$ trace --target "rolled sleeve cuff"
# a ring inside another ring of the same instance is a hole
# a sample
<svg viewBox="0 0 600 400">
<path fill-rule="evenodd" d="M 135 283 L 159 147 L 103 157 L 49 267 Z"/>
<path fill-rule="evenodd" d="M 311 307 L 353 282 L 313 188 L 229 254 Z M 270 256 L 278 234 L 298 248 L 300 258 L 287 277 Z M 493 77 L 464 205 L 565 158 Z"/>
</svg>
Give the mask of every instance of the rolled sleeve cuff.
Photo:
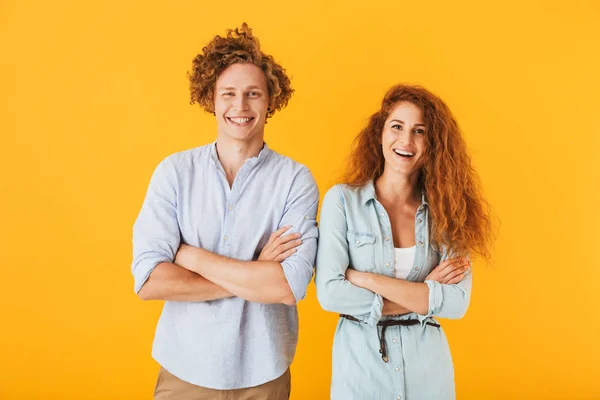
<svg viewBox="0 0 600 400">
<path fill-rule="evenodd" d="M 297 303 L 305 298 L 308 284 L 309 284 L 312 278 L 314 269 L 310 265 L 306 266 L 297 265 L 300 263 L 284 260 L 281 264 L 285 277 L 296 302 Z"/>
<path fill-rule="evenodd" d="M 438 313 L 442 305 L 443 301 L 443 296 L 442 287 L 439 282 L 430 280 L 426 280 L 425 283 L 429 287 L 428 308 L 428 313 L 425 315 L 417 314 L 418 318 L 421 323 L 421 325 L 425 325 L 426 320 L 430 318 Z"/>
<path fill-rule="evenodd" d="M 157 265 L 163 262 L 172 262 L 172 260 L 165 256 L 166 257 L 154 257 L 146 259 L 137 263 L 137 265 L 133 268 L 134 284 L 134 290 L 137 295 L 141 289 L 148 279 L 150 275 Z"/>
<path fill-rule="evenodd" d="M 382 317 L 383 301 L 382 295 L 376 294 L 373 303 L 372 302 L 370 313 L 356 316 L 355 317 L 360 320 L 360 322 L 367 324 L 371 326 L 376 326 Z"/>
</svg>

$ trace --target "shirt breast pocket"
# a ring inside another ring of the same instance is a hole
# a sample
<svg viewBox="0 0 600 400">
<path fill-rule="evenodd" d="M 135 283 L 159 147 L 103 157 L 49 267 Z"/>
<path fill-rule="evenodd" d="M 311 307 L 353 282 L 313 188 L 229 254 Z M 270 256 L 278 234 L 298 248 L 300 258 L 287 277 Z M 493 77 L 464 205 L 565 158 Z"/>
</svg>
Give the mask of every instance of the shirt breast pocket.
<svg viewBox="0 0 600 400">
<path fill-rule="evenodd" d="M 349 248 L 349 254 L 350 266 L 357 271 L 370 272 L 375 269 L 375 248 L 376 236 L 370 233 L 351 231 L 353 230 L 348 230 L 347 237 Z"/>
</svg>

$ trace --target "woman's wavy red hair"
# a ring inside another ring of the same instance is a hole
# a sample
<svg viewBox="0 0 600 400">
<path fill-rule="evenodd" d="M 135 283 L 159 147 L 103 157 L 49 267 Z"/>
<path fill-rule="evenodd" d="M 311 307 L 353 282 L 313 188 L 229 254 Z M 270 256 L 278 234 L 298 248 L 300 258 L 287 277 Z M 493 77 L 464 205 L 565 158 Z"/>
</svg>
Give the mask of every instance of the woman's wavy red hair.
<svg viewBox="0 0 600 400">
<path fill-rule="evenodd" d="M 382 102 L 380 110 L 371 116 L 367 125 L 359 134 L 354 142 L 344 182 L 352 186 L 361 186 L 372 180 L 374 182 L 382 175 L 384 167 L 384 158 L 381 141 L 384 124 L 392 110 L 401 102 L 409 102 L 419 107 L 422 111 L 427 130 L 425 135 L 427 152 L 420 178 L 420 185 L 429 203 L 432 223 L 430 236 L 433 242 L 446 248 L 451 255 L 462 256 L 475 253 L 481 255 L 485 260 L 490 260 L 494 237 L 489 206 L 483 196 L 478 176 L 472 165 L 466 146 L 457 122 L 447 105 L 439 98 L 427 90 L 419 86 L 397 85 L 388 90 Z"/>
</svg>

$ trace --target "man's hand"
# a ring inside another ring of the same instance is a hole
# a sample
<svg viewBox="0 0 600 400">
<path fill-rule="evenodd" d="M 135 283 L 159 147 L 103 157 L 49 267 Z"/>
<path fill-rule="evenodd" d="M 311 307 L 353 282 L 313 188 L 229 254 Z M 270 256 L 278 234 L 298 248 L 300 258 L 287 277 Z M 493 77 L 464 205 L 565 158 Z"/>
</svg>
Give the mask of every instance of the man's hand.
<svg viewBox="0 0 600 400">
<path fill-rule="evenodd" d="M 462 257 L 455 258 L 446 260 L 439 265 L 435 267 L 425 279 L 426 280 L 431 280 L 436 281 L 442 284 L 455 284 L 460 282 L 464 278 L 464 274 L 470 267 L 469 259 Z"/>
<path fill-rule="evenodd" d="M 296 233 L 282 236 L 285 232 L 292 228 L 292 226 L 284 226 L 271 235 L 268 242 L 262 250 L 258 258 L 259 261 L 272 261 L 281 262 L 297 251 L 297 248 L 302 242 L 300 233 Z"/>
</svg>

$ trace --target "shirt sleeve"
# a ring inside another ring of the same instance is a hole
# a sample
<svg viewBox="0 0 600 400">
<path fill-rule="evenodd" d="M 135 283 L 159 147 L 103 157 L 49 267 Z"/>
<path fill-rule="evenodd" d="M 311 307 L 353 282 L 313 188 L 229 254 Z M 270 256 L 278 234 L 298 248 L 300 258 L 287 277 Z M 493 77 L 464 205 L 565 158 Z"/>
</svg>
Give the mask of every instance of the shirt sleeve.
<svg viewBox="0 0 600 400">
<path fill-rule="evenodd" d="M 441 318 L 458 319 L 462 318 L 466 313 L 470 302 L 472 283 L 472 271 L 469 269 L 462 280 L 456 284 L 441 284 L 437 281 L 429 280 L 425 281 L 429 289 L 429 302 L 428 313 L 425 315 L 418 315 L 421 322 L 430 317 L 436 316 Z M 445 250 L 441 261 L 448 259 L 448 255 Z"/>
<path fill-rule="evenodd" d="M 317 249 L 318 230 L 316 221 L 319 199 L 318 187 L 312 175 L 304 166 L 294 179 L 286 201 L 284 213 L 278 227 L 289 225 L 293 227 L 285 234 L 300 233 L 302 242 L 295 253 L 284 260 L 281 264 L 288 284 L 297 302 L 305 298 L 307 288 L 313 275 L 314 265 Z"/>
<path fill-rule="evenodd" d="M 162 262 L 173 262 L 176 253 L 180 243 L 180 232 L 177 217 L 177 202 L 176 177 L 175 170 L 167 158 L 160 163 L 153 173 L 141 210 L 134 224 L 133 231 L 133 251 L 132 272 L 134 279 L 134 291 L 138 293 L 155 267 Z"/>
<path fill-rule="evenodd" d="M 347 222 L 344 204 L 339 186 L 334 186 L 325 195 L 321 212 L 319 248 L 317 253 L 316 272 L 315 280 L 318 300 L 322 308 L 328 311 L 351 315 L 363 322 L 372 325 L 376 325 L 382 317 L 383 299 L 380 295 L 354 285 L 345 279 L 345 274 L 349 264 L 349 251 L 347 239 Z"/>
</svg>

